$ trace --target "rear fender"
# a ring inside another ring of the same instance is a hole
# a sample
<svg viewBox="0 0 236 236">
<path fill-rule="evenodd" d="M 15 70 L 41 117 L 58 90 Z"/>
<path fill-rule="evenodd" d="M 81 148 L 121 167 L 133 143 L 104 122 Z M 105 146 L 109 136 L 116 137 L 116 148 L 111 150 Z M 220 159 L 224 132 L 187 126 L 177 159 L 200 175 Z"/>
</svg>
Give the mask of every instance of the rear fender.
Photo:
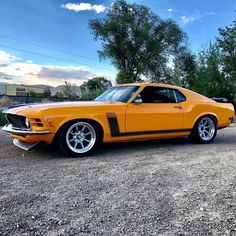
<svg viewBox="0 0 236 236">
<path fill-rule="evenodd" d="M 197 121 L 202 117 L 207 116 L 211 116 L 215 118 L 216 124 L 217 126 L 218 122 L 218 117 L 215 113 L 209 112 L 205 112 L 200 114 L 195 118 L 193 125 L 193 127 L 191 128 L 193 128 Z"/>
</svg>

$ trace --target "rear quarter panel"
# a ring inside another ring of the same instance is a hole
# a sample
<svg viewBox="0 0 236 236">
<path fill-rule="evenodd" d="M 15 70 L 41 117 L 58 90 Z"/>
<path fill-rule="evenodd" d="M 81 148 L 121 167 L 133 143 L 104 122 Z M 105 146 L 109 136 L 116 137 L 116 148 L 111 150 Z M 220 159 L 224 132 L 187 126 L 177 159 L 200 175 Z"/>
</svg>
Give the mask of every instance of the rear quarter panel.
<svg viewBox="0 0 236 236">
<path fill-rule="evenodd" d="M 217 127 L 220 128 L 230 125 L 232 117 L 234 116 L 234 108 L 232 104 L 228 103 L 222 103 L 216 102 L 208 98 L 201 95 L 185 89 L 182 89 L 182 91 L 186 96 L 186 101 L 182 103 L 184 114 L 184 127 L 182 128 L 193 128 L 197 120 L 201 117 L 207 115 L 211 115 L 217 118 Z"/>
</svg>

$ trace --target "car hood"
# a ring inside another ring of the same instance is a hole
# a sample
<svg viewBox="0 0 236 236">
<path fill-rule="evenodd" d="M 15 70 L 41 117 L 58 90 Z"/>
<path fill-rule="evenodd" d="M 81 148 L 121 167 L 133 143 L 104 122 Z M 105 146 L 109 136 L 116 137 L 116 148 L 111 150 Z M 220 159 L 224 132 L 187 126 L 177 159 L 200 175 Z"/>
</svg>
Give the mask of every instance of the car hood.
<svg viewBox="0 0 236 236">
<path fill-rule="evenodd" d="M 76 101 L 74 102 L 58 102 L 54 103 L 36 104 L 20 105 L 15 107 L 11 107 L 6 110 L 5 112 L 8 113 L 15 113 L 15 114 L 27 111 L 36 111 L 40 112 L 40 111 L 49 109 L 54 108 L 59 108 L 64 109 L 70 107 L 77 107 L 75 108 L 82 107 L 90 107 L 97 106 L 95 107 L 101 106 L 105 106 L 110 105 L 115 103 L 109 102 L 104 102 L 90 101 L 86 101 L 80 102 Z"/>
</svg>

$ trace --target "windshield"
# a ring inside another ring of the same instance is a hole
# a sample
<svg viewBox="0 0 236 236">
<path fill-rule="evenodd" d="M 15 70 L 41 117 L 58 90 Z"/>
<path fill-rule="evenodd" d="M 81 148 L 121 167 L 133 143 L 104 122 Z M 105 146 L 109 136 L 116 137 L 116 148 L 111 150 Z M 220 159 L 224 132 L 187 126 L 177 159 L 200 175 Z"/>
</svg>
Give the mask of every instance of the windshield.
<svg viewBox="0 0 236 236">
<path fill-rule="evenodd" d="M 138 90 L 139 86 L 118 86 L 116 87 L 112 87 L 95 99 L 95 101 L 104 102 L 104 101 L 117 102 L 127 102 L 136 91 Z"/>
</svg>

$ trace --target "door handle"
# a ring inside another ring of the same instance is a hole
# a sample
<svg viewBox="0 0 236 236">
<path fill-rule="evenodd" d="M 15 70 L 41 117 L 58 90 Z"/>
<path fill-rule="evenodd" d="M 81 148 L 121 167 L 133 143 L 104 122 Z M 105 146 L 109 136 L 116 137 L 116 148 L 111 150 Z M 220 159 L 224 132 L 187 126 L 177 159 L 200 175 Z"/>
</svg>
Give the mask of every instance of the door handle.
<svg viewBox="0 0 236 236">
<path fill-rule="evenodd" d="M 175 109 L 182 109 L 182 106 L 174 106 Z"/>
</svg>

